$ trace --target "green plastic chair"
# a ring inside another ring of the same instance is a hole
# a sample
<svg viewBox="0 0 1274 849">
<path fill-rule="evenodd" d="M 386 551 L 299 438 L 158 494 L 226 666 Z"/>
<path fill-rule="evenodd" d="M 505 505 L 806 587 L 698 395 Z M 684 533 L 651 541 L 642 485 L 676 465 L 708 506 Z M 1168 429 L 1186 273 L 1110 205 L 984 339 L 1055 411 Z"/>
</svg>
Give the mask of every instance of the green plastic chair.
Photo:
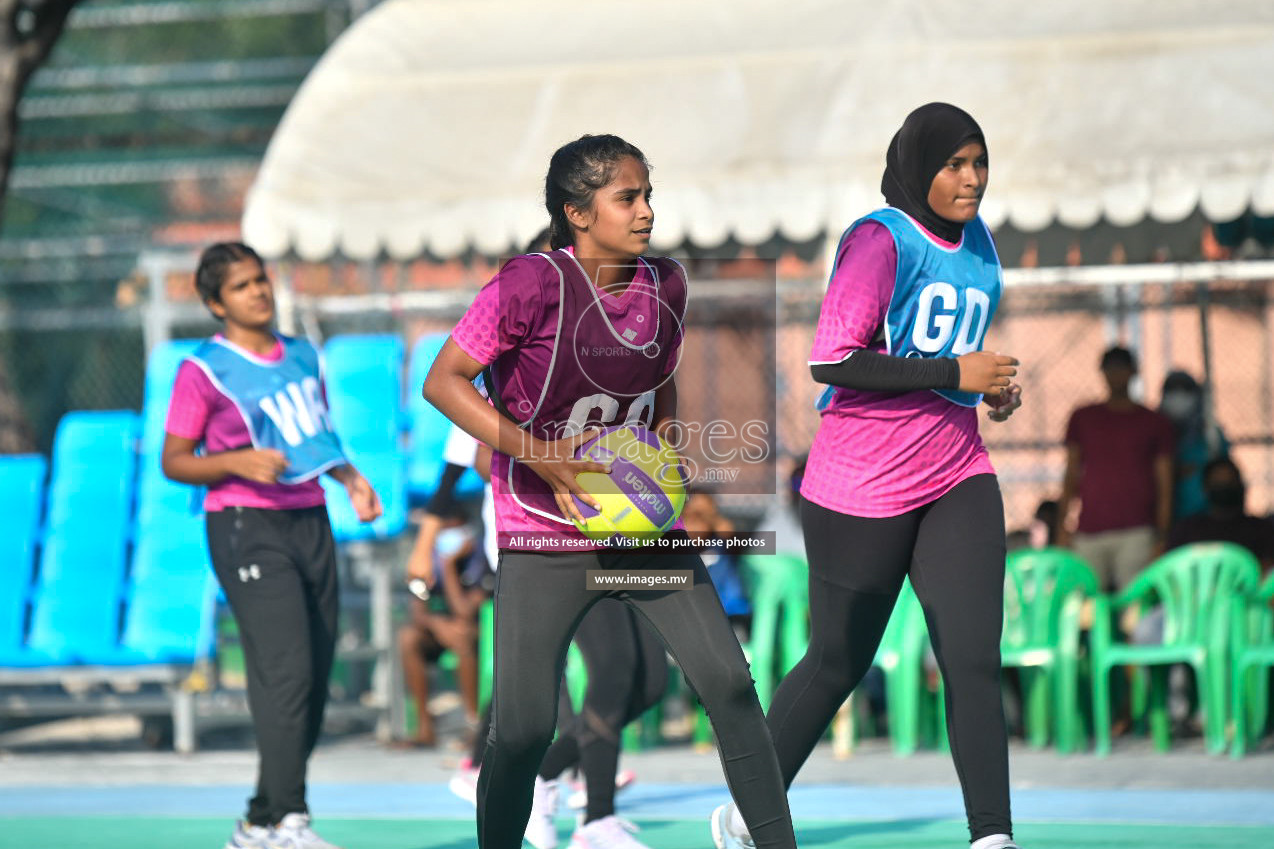
<svg viewBox="0 0 1274 849">
<path fill-rule="evenodd" d="M 1274 577 L 1272 572 L 1253 596 L 1248 599 L 1244 609 L 1233 618 L 1232 644 L 1233 658 L 1232 684 L 1233 730 L 1231 753 L 1234 758 L 1240 758 L 1245 754 L 1247 747 L 1258 739 L 1265 726 L 1269 703 L 1269 682 L 1268 671 L 1274 664 Z"/>
<path fill-rule="evenodd" d="M 1048 744 L 1050 724 L 1058 751 L 1068 753 L 1078 750 L 1084 732 L 1079 693 L 1080 667 L 1080 615 L 1085 601 L 1099 595 L 1099 584 L 1087 562 L 1069 550 L 1059 548 L 1021 549 L 1010 553 L 1006 560 L 1004 605 L 1005 613 L 1001 645 L 1002 666 L 1021 670 L 1024 715 L 1028 744 L 1039 749 Z"/>
<path fill-rule="evenodd" d="M 1111 749 L 1110 672 L 1117 666 L 1149 667 L 1150 683 L 1147 705 L 1150 729 L 1157 750 L 1166 752 L 1172 744 L 1167 706 L 1168 670 L 1172 664 L 1187 663 L 1195 670 L 1206 719 L 1204 733 L 1207 750 L 1215 754 L 1225 750 L 1231 620 L 1259 583 L 1260 565 L 1249 551 L 1231 543 L 1196 543 L 1173 550 L 1150 564 L 1130 585 L 1114 596 L 1097 596 L 1091 642 L 1094 735 L 1097 755 L 1108 755 Z M 1113 618 L 1132 606 L 1147 612 L 1155 604 L 1162 605 L 1164 616 L 1164 639 L 1161 645 L 1134 645 L 1115 639 L 1112 626 Z"/>
<path fill-rule="evenodd" d="M 808 565 L 802 557 L 789 555 L 750 555 L 742 559 L 743 576 L 747 584 L 753 611 L 750 639 L 743 647 L 749 660 L 762 710 L 767 710 L 778 682 L 803 656 L 808 645 L 809 629 Z"/>
<path fill-rule="evenodd" d="M 937 745 L 942 746 L 944 741 L 945 715 L 942 705 L 943 693 L 939 691 L 936 705 L 926 706 L 924 655 L 930 640 L 922 607 L 909 579 L 905 579 L 873 662 L 884 673 L 886 705 L 891 743 L 894 753 L 900 756 L 912 755 L 929 736 L 924 729 L 933 724 Z"/>
<path fill-rule="evenodd" d="M 804 655 L 809 640 L 808 607 L 808 563 L 798 555 L 747 555 L 740 559 L 741 573 L 747 587 L 753 613 L 749 640 L 740 644 L 749 663 L 761 708 L 767 711 L 779 681 Z M 700 749 L 711 745 L 713 738 L 711 725 L 701 704 L 696 704 L 693 744 Z"/>
<path fill-rule="evenodd" d="M 478 699 L 480 712 L 485 709 L 491 698 L 494 676 L 494 601 L 489 598 L 483 601 L 479 611 L 478 672 Z"/>
</svg>

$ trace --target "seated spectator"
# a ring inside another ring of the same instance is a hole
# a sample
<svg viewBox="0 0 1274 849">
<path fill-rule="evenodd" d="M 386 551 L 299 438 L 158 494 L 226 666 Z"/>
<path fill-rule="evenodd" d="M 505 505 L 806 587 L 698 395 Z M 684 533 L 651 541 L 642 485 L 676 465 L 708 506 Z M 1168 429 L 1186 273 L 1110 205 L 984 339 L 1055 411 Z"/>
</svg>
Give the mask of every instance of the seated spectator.
<svg viewBox="0 0 1274 849">
<path fill-rule="evenodd" d="M 1204 467 L 1202 477 L 1207 506 L 1204 512 L 1180 520 L 1173 525 L 1169 537 L 1169 548 L 1175 548 L 1189 543 L 1209 541 L 1223 541 L 1235 543 L 1249 549 L 1261 563 L 1263 571 L 1267 573 L 1274 567 L 1274 525 L 1270 520 L 1248 514 L 1245 507 L 1246 487 L 1240 469 L 1230 457 L 1221 457 L 1210 462 Z"/>
<path fill-rule="evenodd" d="M 1011 552 L 1023 548 L 1039 549 L 1056 545 L 1058 520 L 1058 501 L 1047 499 L 1040 502 L 1029 525 L 1009 532 L 1006 538 L 1006 551 Z"/>
<path fill-rule="evenodd" d="M 434 722 L 429 710 L 429 665 L 436 662 L 444 651 L 451 651 L 457 658 L 456 672 L 467 724 L 472 729 L 478 724 L 478 664 L 477 651 L 479 610 L 488 593 L 489 571 L 484 557 L 475 551 L 475 535 L 466 524 L 462 513 L 453 508 L 444 515 L 426 513 L 408 564 L 409 585 L 414 593 L 410 601 L 409 623 L 399 630 L 399 646 L 406 683 L 416 707 L 418 720 L 415 737 L 405 744 L 415 746 L 433 746 L 436 742 Z"/>
<path fill-rule="evenodd" d="M 745 626 L 751 615 L 751 606 L 745 591 L 739 571 L 739 564 L 734 554 L 726 552 L 723 543 L 713 542 L 699 551 L 728 617 L 736 627 Z M 681 519 L 689 536 L 711 540 L 734 533 L 733 522 L 721 514 L 714 495 L 707 490 L 692 487 L 688 492 Z"/>
</svg>

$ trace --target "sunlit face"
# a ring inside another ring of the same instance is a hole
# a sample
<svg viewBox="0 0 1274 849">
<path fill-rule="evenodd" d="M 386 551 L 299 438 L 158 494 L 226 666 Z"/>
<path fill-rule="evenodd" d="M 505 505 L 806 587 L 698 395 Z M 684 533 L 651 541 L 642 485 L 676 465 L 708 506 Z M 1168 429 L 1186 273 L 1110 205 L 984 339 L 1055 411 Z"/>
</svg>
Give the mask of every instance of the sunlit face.
<svg viewBox="0 0 1274 849">
<path fill-rule="evenodd" d="M 248 258 L 227 265 L 218 299 L 207 302 L 211 311 L 228 324 L 251 329 L 261 329 L 269 326 L 274 319 L 275 311 L 272 284 L 263 267 L 254 259 Z"/>
<path fill-rule="evenodd" d="M 964 145 L 947 160 L 932 181 L 927 200 L 934 213 L 949 221 L 964 223 L 971 221 L 976 217 L 988 180 L 988 156 L 983 143 L 975 140 Z"/>
<path fill-rule="evenodd" d="M 619 163 L 612 181 L 596 191 L 590 209 L 583 210 L 568 204 L 566 208 L 567 215 L 575 229 L 575 248 L 580 256 L 627 261 L 645 253 L 648 248 L 654 221 L 654 214 L 650 202 L 652 191 L 647 168 L 635 157 L 624 157 Z"/>
</svg>

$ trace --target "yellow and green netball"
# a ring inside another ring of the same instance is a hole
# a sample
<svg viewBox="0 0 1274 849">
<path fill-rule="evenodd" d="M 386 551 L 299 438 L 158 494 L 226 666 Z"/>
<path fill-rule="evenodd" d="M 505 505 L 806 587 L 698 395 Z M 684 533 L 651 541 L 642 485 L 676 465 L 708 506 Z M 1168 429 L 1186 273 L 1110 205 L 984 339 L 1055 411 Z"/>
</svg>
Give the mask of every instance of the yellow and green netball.
<svg viewBox="0 0 1274 849">
<path fill-rule="evenodd" d="M 686 498 L 686 471 L 680 456 L 655 433 L 640 425 L 627 425 L 607 430 L 578 448 L 575 457 L 610 465 L 612 474 L 584 473 L 576 476 L 580 486 L 600 504 L 600 512 L 576 497 L 575 504 L 585 521 L 575 523 L 586 536 L 601 541 L 611 540 L 618 536 L 633 540 L 648 540 L 659 536 L 671 529 L 681 514 Z"/>
</svg>

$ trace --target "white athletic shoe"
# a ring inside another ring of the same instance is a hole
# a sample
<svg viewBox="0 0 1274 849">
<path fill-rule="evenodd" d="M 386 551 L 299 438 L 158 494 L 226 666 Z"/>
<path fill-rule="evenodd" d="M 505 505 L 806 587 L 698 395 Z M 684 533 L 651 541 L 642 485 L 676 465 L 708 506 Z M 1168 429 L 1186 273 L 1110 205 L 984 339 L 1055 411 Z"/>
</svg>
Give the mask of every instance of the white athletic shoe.
<svg viewBox="0 0 1274 849">
<path fill-rule="evenodd" d="M 535 783 L 532 810 L 524 835 L 526 841 L 537 849 L 556 849 L 559 842 L 556 821 L 559 793 L 559 785 L 557 781 L 545 781 L 537 775 Z"/>
<path fill-rule="evenodd" d="M 339 849 L 341 848 L 325 840 L 315 833 L 310 826 L 311 818 L 307 813 L 294 812 L 288 814 L 275 826 L 266 844 L 271 849 Z"/>
<path fill-rule="evenodd" d="M 730 813 L 734 807 L 732 803 L 727 803 L 714 810 L 711 816 L 711 828 L 713 840 L 716 849 L 755 849 L 755 845 L 750 835 L 746 832 L 736 832 L 730 828 Z"/>
<path fill-rule="evenodd" d="M 1014 842 L 1013 838 L 1005 834 L 988 835 L 975 841 L 970 845 L 970 849 L 1019 849 L 1018 845 Z"/>
<path fill-rule="evenodd" d="M 477 785 L 480 770 L 471 766 L 469 760 L 465 759 L 458 767 L 456 772 L 449 781 L 449 789 L 456 795 L 476 807 Z"/>
<path fill-rule="evenodd" d="M 651 849 L 636 839 L 633 834 L 640 829 L 634 824 L 615 815 L 611 815 L 577 827 L 570 842 L 570 849 Z"/>
<path fill-rule="evenodd" d="M 568 807 L 577 810 L 581 810 L 587 807 L 587 792 L 585 782 L 577 781 L 571 784 L 573 792 L 568 798 L 567 803 Z M 616 793 L 625 790 L 635 782 L 635 772 L 631 770 L 622 770 L 616 774 L 615 785 Z"/>
<path fill-rule="evenodd" d="M 232 836 L 225 846 L 225 849 L 269 849 L 268 839 L 271 835 L 271 829 L 266 827 L 253 825 L 245 821 L 236 821 L 236 826 Z"/>
</svg>

